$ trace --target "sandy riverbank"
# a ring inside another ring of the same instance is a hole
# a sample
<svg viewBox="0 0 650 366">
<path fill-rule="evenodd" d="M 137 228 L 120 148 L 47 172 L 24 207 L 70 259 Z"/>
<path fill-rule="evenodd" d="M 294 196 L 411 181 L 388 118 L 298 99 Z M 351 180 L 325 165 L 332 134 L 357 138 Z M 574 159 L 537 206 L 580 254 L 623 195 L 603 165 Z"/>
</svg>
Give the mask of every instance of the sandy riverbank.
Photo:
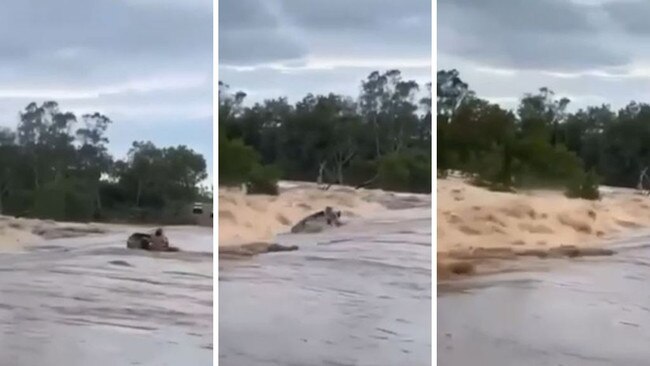
<svg viewBox="0 0 650 366">
<path fill-rule="evenodd" d="M 392 208 L 399 208 L 399 204 L 408 204 L 408 198 L 400 198 L 400 195 L 379 190 L 355 189 L 350 187 L 333 186 L 327 191 L 321 190 L 314 183 L 282 182 L 279 196 L 253 195 L 246 195 L 238 189 L 219 188 L 219 253 L 237 252 L 237 248 L 247 248 L 256 253 L 266 243 L 272 243 L 275 235 L 290 231 L 291 227 L 306 216 L 330 206 L 337 210 L 341 210 L 343 222 L 355 217 L 368 217 Z"/>
<path fill-rule="evenodd" d="M 473 271 L 475 263 L 484 259 L 499 258 L 515 258 L 522 255 L 531 255 L 540 257 L 612 254 L 602 246 L 606 239 L 633 229 L 650 226 L 650 198 L 626 189 L 603 189 L 603 198 L 598 201 L 592 201 L 566 198 L 561 191 L 531 191 L 515 193 L 492 192 L 485 189 L 469 185 L 460 178 L 449 178 L 437 180 L 437 243 L 439 276 L 443 278 L 452 272 L 463 273 Z"/>
</svg>

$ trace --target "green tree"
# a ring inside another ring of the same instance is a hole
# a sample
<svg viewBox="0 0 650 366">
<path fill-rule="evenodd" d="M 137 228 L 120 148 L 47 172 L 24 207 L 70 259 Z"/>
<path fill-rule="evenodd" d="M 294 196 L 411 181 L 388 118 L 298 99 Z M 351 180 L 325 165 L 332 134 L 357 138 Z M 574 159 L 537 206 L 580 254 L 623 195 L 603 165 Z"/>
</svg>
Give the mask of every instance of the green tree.
<svg viewBox="0 0 650 366">
<path fill-rule="evenodd" d="M 100 180 L 102 175 L 108 173 L 113 162 L 112 158 L 108 152 L 107 145 L 109 141 L 105 134 L 109 126 L 112 122 L 108 117 L 99 113 L 87 114 L 82 116 L 83 126 L 76 131 L 76 135 L 80 145 L 77 152 L 77 165 L 78 169 L 77 174 L 86 184 L 86 189 L 90 191 L 93 197 L 94 205 L 93 214 L 97 217 L 101 216 L 102 202 L 100 192 Z"/>
<path fill-rule="evenodd" d="M 331 93 L 322 95 L 309 94 L 292 105 L 283 97 L 268 100 L 245 107 L 242 99 L 236 99 L 225 83 L 220 83 L 220 176 L 241 184 L 247 172 L 250 183 L 254 171 L 261 172 L 260 167 L 271 165 L 278 168 L 283 179 L 316 181 L 322 183 L 334 183 L 353 184 L 360 187 L 381 186 L 379 170 L 383 156 L 392 154 L 400 158 L 410 176 L 423 182 L 414 185 L 411 178 L 406 180 L 405 187 L 417 186 L 421 190 L 430 189 L 430 177 L 425 177 L 431 170 L 431 83 L 423 95 L 419 84 L 412 80 L 403 80 L 400 70 L 389 70 L 385 72 L 373 71 L 361 84 L 361 92 L 357 99 Z M 244 164 L 236 164 L 241 159 Z M 235 100 L 243 102 L 238 105 Z"/>
</svg>

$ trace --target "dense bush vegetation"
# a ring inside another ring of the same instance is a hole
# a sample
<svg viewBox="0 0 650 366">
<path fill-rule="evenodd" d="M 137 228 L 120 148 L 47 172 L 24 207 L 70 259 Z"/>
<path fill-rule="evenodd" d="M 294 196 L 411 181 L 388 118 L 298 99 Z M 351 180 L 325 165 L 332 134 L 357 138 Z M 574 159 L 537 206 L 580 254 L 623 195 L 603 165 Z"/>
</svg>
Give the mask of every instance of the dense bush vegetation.
<svg viewBox="0 0 650 366">
<path fill-rule="evenodd" d="M 109 142 L 105 134 L 112 121 L 107 117 L 98 113 L 84 115 L 79 118 L 71 112 L 62 112 L 56 102 L 50 101 L 42 104 L 30 103 L 20 114 L 20 119 L 16 130 L 5 128 L 0 130 L 0 214 L 63 220 L 110 220 L 114 219 L 151 221 L 162 220 L 173 222 L 180 217 L 179 207 L 184 207 L 196 200 L 211 200 L 208 194 L 199 190 L 198 183 L 206 178 L 206 162 L 202 156 L 184 146 L 159 148 L 150 142 L 134 142 L 125 160 L 114 160 L 108 152 L 107 146 Z"/>
<path fill-rule="evenodd" d="M 275 185 L 277 179 L 312 181 L 328 184 L 332 183 L 381 188 L 402 191 L 431 192 L 431 83 L 423 91 L 415 81 L 404 81 L 398 69 L 383 73 L 373 72 L 362 82 L 361 95 L 356 99 L 334 94 L 322 95 L 308 95 L 293 105 L 284 98 L 272 99 L 249 106 L 243 106 L 246 94 L 242 92 L 231 93 L 227 85 L 219 82 L 219 126 L 220 130 L 219 161 L 220 184 L 233 185 L 248 182 L 255 191 L 262 192 Z M 266 165 L 273 165 L 281 175 L 270 173 Z"/>
<path fill-rule="evenodd" d="M 640 173 L 650 162 L 650 105 L 632 102 L 616 113 L 607 105 L 589 107 L 572 113 L 566 112 L 570 102 L 566 97 L 558 99 L 550 89 L 542 88 L 536 93 L 524 95 L 515 111 L 509 111 L 476 96 L 462 80 L 456 70 L 442 71 L 437 73 L 438 108 L 437 112 L 438 154 L 438 176 L 444 177 L 449 169 L 464 171 L 473 175 L 483 184 L 504 187 L 526 187 L 545 186 L 566 187 L 568 196 L 595 199 L 599 197 L 597 187 L 599 182 L 614 186 L 636 187 Z"/>
</svg>

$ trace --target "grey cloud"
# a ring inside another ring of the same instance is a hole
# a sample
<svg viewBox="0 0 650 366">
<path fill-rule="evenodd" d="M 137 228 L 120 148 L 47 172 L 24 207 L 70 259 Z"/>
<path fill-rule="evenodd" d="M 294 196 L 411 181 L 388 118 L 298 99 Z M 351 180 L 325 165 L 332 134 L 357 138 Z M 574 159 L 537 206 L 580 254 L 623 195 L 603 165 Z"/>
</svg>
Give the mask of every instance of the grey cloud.
<svg viewBox="0 0 650 366">
<path fill-rule="evenodd" d="M 18 112 L 29 102 L 57 99 L 62 109 L 80 113 L 95 109 L 107 114 L 114 120 L 113 130 L 143 128 L 165 119 L 173 126 L 178 125 L 188 130 L 188 136 L 195 127 L 185 122 L 194 118 L 205 118 L 211 109 L 212 45 L 212 6 L 210 0 L 56 0 L 3 0 L 0 14 L 0 125 L 16 126 Z M 161 129 L 148 128 L 148 134 L 140 137 L 156 142 L 169 139 Z M 135 138 L 133 134 L 118 134 L 110 145 L 127 145 Z M 206 82 L 186 82 L 187 78 Z M 205 136 L 204 125 L 201 134 Z"/>
<path fill-rule="evenodd" d="M 306 49 L 304 45 L 290 34 L 282 30 L 280 20 L 269 8 L 269 1 L 259 0 L 221 0 L 219 4 L 219 62 L 226 65 L 247 65 L 299 59 L 306 55 Z"/>
<path fill-rule="evenodd" d="M 322 54 L 333 53 L 342 57 L 352 55 L 356 57 L 430 57 L 431 35 L 431 1 L 405 0 L 400 1 L 384 0 L 357 0 L 353 1 L 343 0 L 319 1 L 284 0 L 281 4 L 287 22 L 293 25 L 311 40 L 310 44 L 313 51 Z"/>
<path fill-rule="evenodd" d="M 306 55 L 306 49 L 298 43 L 284 37 L 281 33 L 273 31 L 266 32 L 262 31 L 257 32 L 243 31 L 234 32 L 230 31 L 225 31 L 220 34 L 221 39 L 219 45 L 219 61 L 225 65 L 250 65 L 283 61 L 289 61 L 299 59 Z"/>
<path fill-rule="evenodd" d="M 265 98 L 288 96 L 293 102 L 310 92 L 315 93 L 335 92 L 353 96 L 358 95 L 360 82 L 372 71 L 395 68 L 402 69 L 405 78 L 416 78 L 421 82 L 430 81 L 430 67 L 424 66 L 431 57 L 431 2 L 426 0 L 340 0 L 320 1 L 298 0 L 221 0 L 219 9 L 220 79 L 229 84 L 236 90 L 242 89 L 249 92 L 250 101 L 259 101 Z M 268 64 L 281 64 L 284 70 L 268 67 Z M 253 66 L 243 70 L 237 70 L 237 66 Z"/>
<path fill-rule="evenodd" d="M 480 97 L 487 98 L 508 108 L 514 108 L 523 94 L 545 86 L 555 91 L 558 96 L 568 96 L 572 101 L 568 108 L 574 110 L 591 105 L 609 104 L 617 110 L 631 101 L 649 101 L 650 97 L 648 89 L 650 54 L 646 46 L 650 27 L 645 20 L 650 16 L 650 5 L 647 1 L 613 0 L 552 0 L 532 1 L 500 0 L 439 0 L 438 24 L 438 69 L 457 68 L 461 76 Z"/>
<path fill-rule="evenodd" d="M 221 0 L 219 13 L 220 49 L 220 62 L 229 65 L 245 65 L 300 60 L 312 54 L 337 56 L 372 57 L 429 57 L 431 41 L 431 2 L 419 0 L 354 0 L 309 1 L 299 0 Z"/>
<path fill-rule="evenodd" d="M 236 29 L 255 30 L 265 30 L 278 27 L 278 21 L 274 15 L 270 12 L 267 1 L 255 0 L 224 0 L 219 2 L 219 31 Z"/>
<path fill-rule="evenodd" d="M 501 1 L 457 0 L 441 0 L 439 4 L 439 47 L 442 52 L 485 62 L 492 66 L 525 69 L 534 69 L 566 71 L 590 68 L 604 68 L 626 65 L 631 61 L 629 53 L 625 52 L 615 45 L 605 46 L 600 38 L 606 26 L 599 17 L 599 8 L 592 6 L 580 5 L 567 0 L 546 0 L 534 1 L 512 0 Z"/>
<path fill-rule="evenodd" d="M 0 85 L 61 84 L 77 83 L 81 84 L 106 83 L 114 80 L 156 73 L 179 72 L 183 70 L 211 70 L 212 21 L 211 8 L 177 6 L 167 2 L 142 5 L 130 0 L 76 0 L 54 1 L 24 0 L 5 0 L 2 5 L 0 18 Z"/>
<path fill-rule="evenodd" d="M 339 29 L 357 31 L 361 30 L 382 31 L 380 28 L 387 25 L 396 26 L 396 22 L 410 20 L 414 23 L 426 26 L 431 24 L 431 2 L 419 0 L 404 0 L 400 1 L 386 0 L 364 0 L 346 1 L 340 0 L 320 1 L 284 0 L 281 4 L 290 21 L 294 22 L 304 28 L 313 29 Z"/>
<path fill-rule="evenodd" d="M 492 65 L 506 68 L 548 70 L 571 71 L 596 68 L 622 66 L 631 60 L 625 55 L 618 54 L 600 46 L 599 41 L 574 37 L 568 35 L 560 38 L 541 35 L 514 34 L 497 40 L 482 42 L 472 42 L 462 41 L 452 45 L 447 45 L 446 49 L 455 54 L 482 61 Z"/>
<path fill-rule="evenodd" d="M 611 18 L 625 30 L 630 33 L 644 35 L 646 36 L 650 34 L 650 22 L 647 21 L 650 16 L 650 2 L 638 0 L 639 1 L 623 1 L 611 2 L 603 5 L 604 9 Z"/>
<path fill-rule="evenodd" d="M 69 0 L 53 1 L 31 0 L 4 0 L 0 15 L 0 85 L 21 88 L 39 87 L 44 88 L 83 86 L 89 87 L 143 77 L 155 77 L 161 74 L 203 73 L 207 76 L 211 75 L 212 13 L 209 1 L 205 6 L 184 6 L 182 1 L 143 2 L 139 0 Z"/>
<path fill-rule="evenodd" d="M 589 21 L 588 12 L 590 8 L 586 6 L 577 4 L 567 0 L 538 0 L 534 1 L 524 0 L 438 0 L 438 7 L 439 21 L 443 23 L 458 22 L 466 26 L 473 22 L 484 31 L 495 32 L 505 30 L 531 32 L 540 32 L 561 34 L 567 32 L 583 31 L 582 32 L 594 30 L 596 26 Z"/>
<path fill-rule="evenodd" d="M 22 50 L 32 57 L 53 52 L 62 47 L 72 47 L 99 52 L 107 59 L 118 56 L 147 55 L 158 56 L 200 52 L 211 39 L 212 13 L 204 9 L 176 7 L 166 4 L 159 6 L 140 6 L 121 0 L 71 0 L 61 1 L 9 0 L 3 2 L 3 10 L 0 16 L 0 43 Z"/>
</svg>

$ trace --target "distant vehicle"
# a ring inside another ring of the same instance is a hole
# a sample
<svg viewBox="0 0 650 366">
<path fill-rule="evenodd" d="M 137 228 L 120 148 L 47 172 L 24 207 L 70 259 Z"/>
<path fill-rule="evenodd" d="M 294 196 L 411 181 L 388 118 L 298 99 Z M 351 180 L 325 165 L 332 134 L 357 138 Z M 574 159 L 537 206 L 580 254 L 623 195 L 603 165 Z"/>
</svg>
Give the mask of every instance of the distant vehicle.
<svg viewBox="0 0 650 366">
<path fill-rule="evenodd" d="M 193 209 L 192 210 L 193 214 L 194 214 L 198 215 L 203 214 L 203 205 L 204 204 L 196 202 L 198 203 L 194 203 Z"/>
</svg>

